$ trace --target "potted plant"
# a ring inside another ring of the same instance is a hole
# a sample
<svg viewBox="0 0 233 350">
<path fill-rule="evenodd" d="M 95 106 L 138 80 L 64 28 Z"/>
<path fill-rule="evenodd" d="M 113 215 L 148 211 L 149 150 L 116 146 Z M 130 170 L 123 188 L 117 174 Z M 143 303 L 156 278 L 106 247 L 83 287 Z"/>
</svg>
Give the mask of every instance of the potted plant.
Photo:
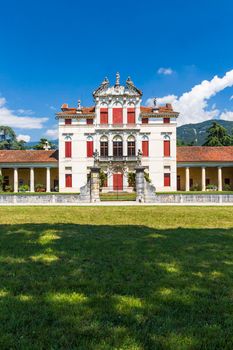
<svg viewBox="0 0 233 350">
<path fill-rule="evenodd" d="M 36 184 L 35 188 L 36 190 L 36 192 L 45 192 L 45 186 L 42 184 Z"/>
<path fill-rule="evenodd" d="M 208 184 L 206 187 L 206 191 L 217 191 L 217 186 L 213 184 Z"/>
<path fill-rule="evenodd" d="M 5 188 L 5 192 L 13 192 L 13 189 L 11 185 L 6 185 Z"/>
<path fill-rule="evenodd" d="M 28 192 L 29 190 L 29 186 L 26 184 L 22 185 L 19 187 L 19 192 Z"/>
</svg>

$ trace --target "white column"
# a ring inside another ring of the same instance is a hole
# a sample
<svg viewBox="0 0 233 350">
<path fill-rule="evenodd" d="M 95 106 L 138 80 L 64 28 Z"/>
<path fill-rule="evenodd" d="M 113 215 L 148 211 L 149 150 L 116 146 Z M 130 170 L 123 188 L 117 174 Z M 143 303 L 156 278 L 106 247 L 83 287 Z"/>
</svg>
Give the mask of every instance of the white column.
<svg viewBox="0 0 233 350">
<path fill-rule="evenodd" d="M 206 168 L 204 167 L 202 167 L 202 191 L 205 191 L 206 189 Z"/>
<path fill-rule="evenodd" d="M 127 107 L 123 107 L 123 124 L 126 125 L 127 123 Z"/>
<path fill-rule="evenodd" d="M 108 124 L 111 125 L 112 125 L 113 121 L 113 114 L 112 107 L 109 107 L 108 110 Z"/>
<path fill-rule="evenodd" d="M 30 192 L 34 192 L 35 191 L 34 186 L 34 168 L 32 168 L 34 167 L 30 168 Z"/>
<path fill-rule="evenodd" d="M 14 168 L 14 192 L 18 192 L 18 168 Z"/>
<path fill-rule="evenodd" d="M 189 167 L 186 167 L 185 170 L 185 190 L 188 191 L 190 190 L 190 176 Z"/>
<path fill-rule="evenodd" d="M 2 168 L 0 168 L 0 176 L 2 176 Z"/>
<path fill-rule="evenodd" d="M 127 156 L 127 151 L 128 153 L 127 146 L 127 139 L 128 135 L 124 134 L 123 135 L 123 156 Z"/>
<path fill-rule="evenodd" d="M 220 167 L 218 167 L 218 191 L 222 191 L 222 168 Z"/>
<path fill-rule="evenodd" d="M 129 169 L 127 168 L 123 175 L 123 190 L 126 190 L 128 186 L 128 175 Z"/>
<path fill-rule="evenodd" d="M 112 134 L 109 134 L 108 137 L 108 152 L 109 156 L 113 156 L 113 139 Z"/>
<path fill-rule="evenodd" d="M 46 176 L 46 192 L 51 192 L 50 177 L 50 169 L 51 168 L 47 167 Z"/>
</svg>

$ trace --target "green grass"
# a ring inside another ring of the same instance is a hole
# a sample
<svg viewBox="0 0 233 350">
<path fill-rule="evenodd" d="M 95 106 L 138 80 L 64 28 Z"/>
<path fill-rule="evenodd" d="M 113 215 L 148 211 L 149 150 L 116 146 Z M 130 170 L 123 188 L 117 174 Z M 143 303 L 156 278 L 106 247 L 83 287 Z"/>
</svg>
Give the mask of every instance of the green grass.
<svg viewBox="0 0 233 350">
<path fill-rule="evenodd" d="M 233 350 L 233 207 L 0 207 L 0 350 L 16 349 L 23 350 L 32 349 L 129 350 L 220 350 Z"/>
<path fill-rule="evenodd" d="M 123 201 L 135 201 L 136 199 L 136 194 L 135 192 L 131 193 L 127 193 L 121 192 L 117 193 L 116 192 L 112 193 L 101 193 L 100 196 L 100 200 L 103 201 L 118 201 L 116 200 Z"/>
</svg>

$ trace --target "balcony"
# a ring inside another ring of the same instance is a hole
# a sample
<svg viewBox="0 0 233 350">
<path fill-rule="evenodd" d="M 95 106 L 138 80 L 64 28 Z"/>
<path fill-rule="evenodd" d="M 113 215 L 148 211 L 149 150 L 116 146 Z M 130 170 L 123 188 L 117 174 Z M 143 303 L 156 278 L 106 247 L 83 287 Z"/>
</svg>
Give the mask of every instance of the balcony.
<svg viewBox="0 0 233 350">
<path fill-rule="evenodd" d="M 140 125 L 136 124 L 97 124 L 96 127 L 96 129 L 114 129 L 112 130 L 121 129 L 119 130 L 124 129 L 140 129 Z"/>
<path fill-rule="evenodd" d="M 100 162 L 136 162 L 137 160 L 137 156 L 100 156 L 99 159 Z"/>
</svg>

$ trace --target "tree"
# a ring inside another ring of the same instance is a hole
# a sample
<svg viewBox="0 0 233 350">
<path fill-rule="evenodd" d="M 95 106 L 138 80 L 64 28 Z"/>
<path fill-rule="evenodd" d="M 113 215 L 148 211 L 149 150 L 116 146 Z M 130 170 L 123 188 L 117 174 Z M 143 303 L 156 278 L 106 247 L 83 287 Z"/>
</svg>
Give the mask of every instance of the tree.
<svg viewBox="0 0 233 350">
<path fill-rule="evenodd" d="M 0 126 L 0 149 L 5 150 L 3 149 L 12 150 L 10 149 L 16 150 L 20 150 L 25 149 L 25 141 L 18 141 L 15 133 L 13 129 L 7 126 Z"/>
<path fill-rule="evenodd" d="M 33 149 L 40 150 L 44 150 L 47 145 L 48 147 L 49 145 L 50 149 L 55 149 L 56 147 L 55 145 L 50 142 L 52 141 L 49 141 L 49 140 L 45 138 L 41 138 L 38 144 L 34 146 L 33 145 Z"/>
<path fill-rule="evenodd" d="M 202 145 L 205 146 L 227 146 L 232 145 L 233 141 L 233 137 L 228 134 L 226 129 L 222 126 L 216 122 L 213 122 L 211 126 L 207 131 L 207 135 L 206 142 Z"/>
</svg>

